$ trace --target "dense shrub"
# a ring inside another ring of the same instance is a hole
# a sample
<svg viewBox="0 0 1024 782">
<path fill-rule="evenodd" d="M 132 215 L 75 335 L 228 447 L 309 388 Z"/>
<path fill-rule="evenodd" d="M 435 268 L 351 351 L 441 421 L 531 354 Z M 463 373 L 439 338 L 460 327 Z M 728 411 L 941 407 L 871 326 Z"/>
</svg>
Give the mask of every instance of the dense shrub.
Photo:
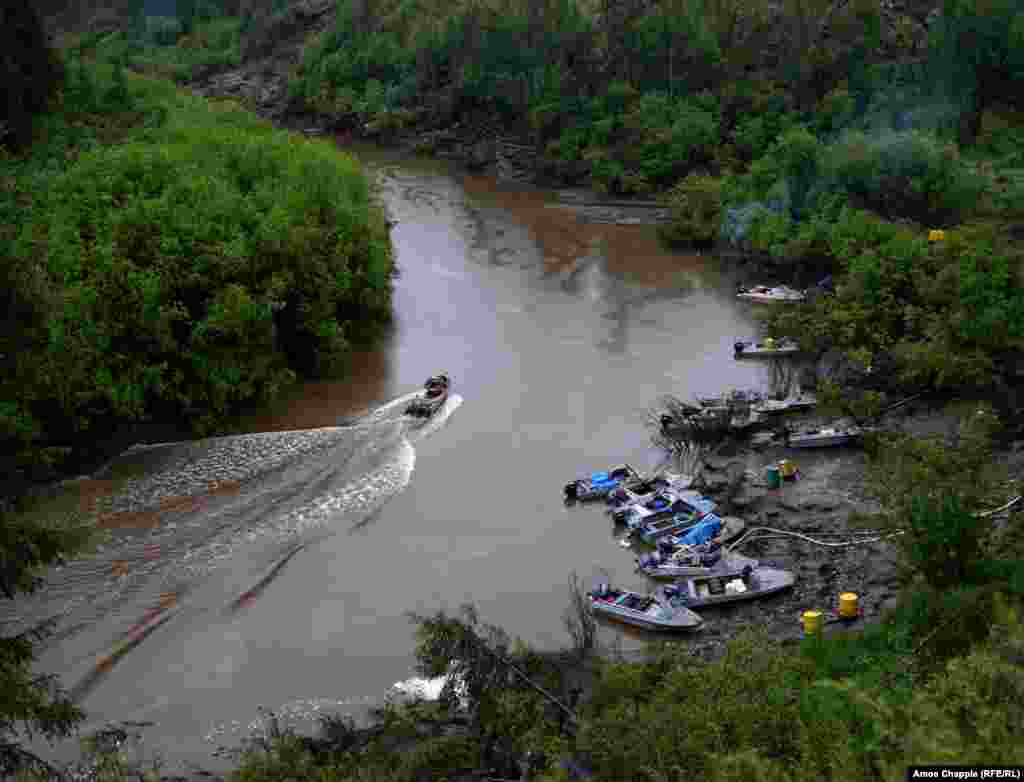
<svg viewBox="0 0 1024 782">
<path fill-rule="evenodd" d="M 671 209 L 671 222 L 660 230 L 661 236 L 670 243 L 700 242 L 705 243 L 717 240 L 721 231 L 722 219 L 722 180 L 703 175 L 691 174 L 671 189 L 668 194 L 667 199 Z"/>
<path fill-rule="evenodd" d="M 980 179 L 970 173 L 961 162 L 954 148 L 940 143 L 933 137 L 913 131 L 872 138 L 855 132 L 829 148 L 827 175 L 832 183 L 860 205 L 871 209 L 888 218 L 907 218 L 930 225 L 947 225 L 957 222 L 973 208 L 984 187 Z"/>
<path fill-rule="evenodd" d="M 101 36 L 94 36 L 81 42 L 81 50 L 102 62 L 126 64 L 182 82 L 188 81 L 202 68 L 236 65 L 240 62 L 240 39 L 241 21 L 235 18 L 200 19 L 188 34 L 182 37 L 183 28 L 179 19 L 174 17 L 147 17 L 143 28 L 137 33 L 120 31 Z"/>
<path fill-rule="evenodd" d="M 231 107 L 212 108 L 201 100 L 132 76 L 127 85 L 136 108 L 125 116 L 136 122 L 158 108 L 163 110 L 163 124 L 137 127 L 128 143 L 108 147 L 87 139 L 64 168 L 52 168 L 47 154 L 66 160 L 73 133 L 19 165 L 12 202 L 31 194 L 18 235 L 8 235 L 0 259 L 16 287 L 14 296 L 32 317 L 6 338 L 20 345 L 0 384 L 5 441 L 28 458 L 51 446 L 82 445 L 93 431 L 106 434 L 116 422 L 189 411 L 199 431 L 209 431 L 244 404 L 273 398 L 300 373 L 336 374 L 343 366 L 352 327 L 388 318 L 392 257 L 385 224 L 356 162 L 323 143 L 296 140 Z M 78 63 L 71 69 L 87 76 L 68 93 L 78 110 L 114 110 L 96 98 L 117 87 L 102 87 L 92 67 Z"/>
</svg>

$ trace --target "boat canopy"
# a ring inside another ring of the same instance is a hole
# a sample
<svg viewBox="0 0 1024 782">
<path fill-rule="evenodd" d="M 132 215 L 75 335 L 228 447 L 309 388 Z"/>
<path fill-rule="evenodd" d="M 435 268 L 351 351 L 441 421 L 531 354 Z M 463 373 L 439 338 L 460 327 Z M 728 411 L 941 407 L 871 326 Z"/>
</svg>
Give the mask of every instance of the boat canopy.
<svg viewBox="0 0 1024 782">
<path fill-rule="evenodd" d="M 702 521 L 697 524 L 677 541 L 681 544 L 697 545 L 705 542 L 715 537 L 720 533 L 723 523 L 721 518 L 714 514 L 707 514 Z"/>
</svg>

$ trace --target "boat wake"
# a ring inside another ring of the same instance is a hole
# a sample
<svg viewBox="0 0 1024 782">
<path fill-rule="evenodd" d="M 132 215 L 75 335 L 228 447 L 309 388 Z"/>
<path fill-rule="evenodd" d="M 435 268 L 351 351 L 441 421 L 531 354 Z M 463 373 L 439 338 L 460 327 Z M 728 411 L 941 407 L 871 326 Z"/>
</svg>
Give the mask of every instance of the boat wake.
<svg viewBox="0 0 1024 782">
<path fill-rule="evenodd" d="M 226 495 L 206 496 L 183 510 L 159 511 L 155 526 L 145 530 L 115 530 L 113 537 L 91 555 L 49 572 L 50 587 L 22 600 L 6 618 L 27 624 L 58 615 L 57 634 L 40 664 L 72 679 L 72 699 L 80 702 L 101 686 L 117 686 L 117 670 L 125 658 L 190 634 L 211 623 L 230 622 L 261 597 L 302 551 L 344 530 L 350 532 L 368 527 L 388 501 L 408 488 L 416 466 L 416 444 L 445 427 L 464 399 L 455 394 L 426 422 L 406 416 L 405 408 L 419 391 L 393 399 L 347 427 L 218 438 L 200 444 L 171 444 L 142 451 L 165 454 L 156 468 L 134 482 L 133 489 L 151 489 L 159 497 L 180 495 L 179 473 L 191 485 L 206 486 L 205 466 L 216 466 L 219 480 L 250 480 Z M 380 697 L 294 706 L 295 717 L 317 716 L 322 706 L 357 708 L 380 702 Z M 162 712 L 168 695 L 153 701 L 146 711 Z M 223 726 L 214 732 L 235 732 Z"/>
<path fill-rule="evenodd" d="M 457 394 L 451 394 L 438 411 L 421 423 L 415 419 L 408 418 L 409 425 L 406 429 L 406 436 L 416 443 L 435 433 L 445 426 L 453 414 L 463 403 L 463 398 Z"/>
</svg>

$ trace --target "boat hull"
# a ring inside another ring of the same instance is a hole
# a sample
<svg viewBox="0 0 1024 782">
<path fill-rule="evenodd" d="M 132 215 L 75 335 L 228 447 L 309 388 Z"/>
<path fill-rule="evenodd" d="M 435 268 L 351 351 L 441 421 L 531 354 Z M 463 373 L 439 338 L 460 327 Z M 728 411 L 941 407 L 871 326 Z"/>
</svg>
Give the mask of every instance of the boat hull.
<svg viewBox="0 0 1024 782">
<path fill-rule="evenodd" d="M 648 544 L 667 536 L 681 534 L 699 524 L 703 518 L 696 515 L 691 515 L 685 518 L 673 517 L 672 523 L 667 523 L 664 519 L 660 522 L 648 523 L 639 528 L 639 533 L 642 540 Z"/>
<path fill-rule="evenodd" d="M 564 489 L 565 498 L 567 502 L 584 502 L 606 498 L 614 491 L 627 482 L 639 480 L 640 476 L 630 465 L 624 464 L 613 468 L 605 473 L 595 474 L 589 478 L 578 479 L 567 484 Z M 599 480 L 594 477 L 598 475 L 602 476 Z"/>
<path fill-rule="evenodd" d="M 797 412 L 809 410 L 816 406 L 817 401 L 809 399 L 799 399 L 795 400 L 782 400 L 774 404 L 770 402 L 761 403 L 753 407 L 752 411 L 757 414 L 762 416 L 781 415 L 792 412 Z"/>
<path fill-rule="evenodd" d="M 623 485 L 609 493 L 607 500 L 610 507 L 616 509 L 634 505 L 639 505 L 651 501 L 660 493 L 666 491 L 682 491 L 688 489 L 693 481 L 692 476 L 671 474 L 641 481 L 639 485 L 635 484 L 632 488 L 628 485 Z M 652 489 L 638 494 L 638 489 L 648 486 Z"/>
<path fill-rule="evenodd" d="M 639 567 L 640 572 L 650 578 L 664 580 L 677 579 L 692 576 L 707 576 L 722 571 L 723 567 L 730 568 L 741 568 L 748 565 L 756 569 L 759 565 L 759 561 L 740 555 L 730 555 L 725 566 L 720 563 L 707 567 L 694 565 L 661 565 L 654 567 Z"/>
<path fill-rule="evenodd" d="M 798 345 L 786 342 L 781 345 L 772 346 L 764 343 L 756 343 L 739 341 L 734 344 L 734 355 L 736 359 L 747 358 L 768 358 L 787 355 L 791 355 L 799 353 L 800 349 Z"/>
<path fill-rule="evenodd" d="M 740 602 L 769 596 L 790 588 L 795 584 L 796 578 L 793 573 L 773 568 L 757 568 L 752 571 L 756 586 L 748 587 L 746 592 L 701 595 L 697 590 L 697 585 L 709 579 L 721 579 L 725 581 L 740 577 L 739 573 L 729 572 L 702 577 L 691 577 L 680 579 L 678 583 L 684 593 L 678 597 L 671 597 L 668 592 L 661 592 L 672 607 L 703 608 Z"/>
<path fill-rule="evenodd" d="M 413 400 L 406 409 L 406 414 L 414 417 L 427 418 L 433 415 L 444 405 L 448 398 L 448 392 L 446 391 L 438 397 L 429 397 L 421 396 Z"/>
<path fill-rule="evenodd" d="M 847 434 L 818 437 L 810 437 L 790 438 L 786 445 L 791 448 L 802 449 L 828 447 L 832 447 L 846 445 L 857 439 L 857 435 Z"/>
<path fill-rule="evenodd" d="M 703 623 L 703 619 L 689 609 L 683 606 L 674 608 L 675 616 L 668 620 L 651 617 L 606 603 L 591 597 L 591 609 L 596 615 L 622 623 L 648 630 L 667 631 L 691 631 L 696 629 Z"/>
</svg>

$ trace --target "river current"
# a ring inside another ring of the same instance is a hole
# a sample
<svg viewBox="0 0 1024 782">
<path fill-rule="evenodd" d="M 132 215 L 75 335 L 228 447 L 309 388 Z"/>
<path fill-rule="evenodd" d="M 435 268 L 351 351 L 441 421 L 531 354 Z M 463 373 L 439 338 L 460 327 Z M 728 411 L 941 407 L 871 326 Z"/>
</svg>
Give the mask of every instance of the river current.
<svg viewBox="0 0 1024 782">
<path fill-rule="evenodd" d="M 111 540 L 95 554 L 53 569 L 43 590 L 4 608 L 6 621 L 22 626 L 55 616 L 58 631 L 37 662 L 39 670 L 58 674 L 88 713 L 87 731 L 111 721 L 150 722 L 135 753 L 164 756 L 170 766 L 224 767 L 210 757 L 217 746 L 235 746 L 258 723 L 257 707 L 273 708 L 284 723 L 307 730 L 321 712 L 359 713 L 382 702 L 395 682 L 412 676 L 414 637 L 407 611 L 427 613 L 473 601 L 483 619 L 544 650 L 567 643 L 562 620 L 571 571 L 587 584 L 606 576 L 625 586 L 644 587 L 600 507 L 565 507 L 560 488 L 571 478 L 624 461 L 646 471 L 661 461 L 645 426 L 648 410 L 663 393 L 686 397 L 768 385 L 768 370 L 758 361 L 734 361 L 732 342 L 758 334 L 749 305 L 736 301 L 734 283 L 714 256 L 671 253 L 659 247 L 653 226 L 600 224 L 558 201 L 557 194 L 454 173 L 438 163 L 402 159 L 362 146 L 353 150 L 364 161 L 391 218 L 400 276 L 395 282 L 395 324 L 378 343 L 355 354 L 348 380 L 308 384 L 278 407 L 246 419 L 248 435 L 137 448 L 118 460 L 134 464 L 132 513 L 111 516 Z M 453 378 L 453 394 L 440 412 L 426 423 L 410 421 L 401 411 L 428 375 L 444 371 Z M 71 758 L 73 745 L 66 742 L 46 754 Z M 627 648 L 641 643 L 631 633 L 618 639 Z"/>
</svg>

